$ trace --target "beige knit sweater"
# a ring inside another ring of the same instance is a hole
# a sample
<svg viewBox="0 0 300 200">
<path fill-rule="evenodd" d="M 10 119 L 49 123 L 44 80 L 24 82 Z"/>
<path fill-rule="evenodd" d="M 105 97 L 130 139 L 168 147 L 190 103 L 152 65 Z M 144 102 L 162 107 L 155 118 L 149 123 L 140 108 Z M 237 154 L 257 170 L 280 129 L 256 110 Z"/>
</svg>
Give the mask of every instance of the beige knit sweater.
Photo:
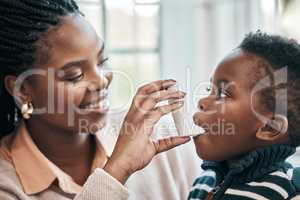
<svg viewBox="0 0 300 200">
<path fill-rule="evenodd" d="M 22 187 L 21 183 L 20 183 L 15 170 L 12 165 L 8 162 L 0 158 L 0 200 L 35 200 L 39 199 L 52 200 L 66 200 L 70 199 L 81 200 L 119 200 L 128 199 L 129 195 L 128 190 L 120 183 L 102 169 L 96 169 L 92 175 L 89 178 L 83 187 L 81 192 L 75 196 L 63 192 L 60 188 L 53 185 L 50 189 L 40 193 L 36 195 L 29 196 L 24 193 Z"/>
<path fill-rule="evenodd" d="M 199 176 L 201 161 L 197 156 L 193 143 L 189 143 L 176 148 L 162 154 L 156 156 L 150 164 L 144 169 L 133 175 L 126 183 L 125 187 L 103 170 L 97 168 L 83 187 L 82 191 L 76 196 L 76 200 L 87 200 L 92 199 L 107 200 L 120 200 L 124 199 L 137 200 L 143 199 L 152 200 L 179 200 L 186 199 L 193 182 Z M 24 191 L 14 168 L 11 163 L 0 159 L 0 200 L 32 199 L 47 200 L 61 200 L 74 199 L 76 195 L 67 194 L 54 184 L 46 191 L 33 195 L 28 196 Z M 119 131 L 119 127 L 112 126 L 115 133 L 101 135 L 101 141 L 109 155 L 111 155 Z M 161 121 L 157 127 L 155 132 L 157 136 L 168 135 L 173 132 L 169 125 L 172 119 L 169 117 Z M 123 121 L 123 114 L 119 114 L 110 118 L 112 125 L 119 124 Z"/>
</svg>

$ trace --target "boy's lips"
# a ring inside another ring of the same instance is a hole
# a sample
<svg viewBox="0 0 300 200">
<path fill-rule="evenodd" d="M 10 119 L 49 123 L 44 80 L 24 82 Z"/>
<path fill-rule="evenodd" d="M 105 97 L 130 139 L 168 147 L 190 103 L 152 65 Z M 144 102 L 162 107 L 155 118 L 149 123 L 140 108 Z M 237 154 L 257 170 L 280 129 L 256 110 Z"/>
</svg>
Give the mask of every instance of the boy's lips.
<svg viewBox="0 0 300 200">
<path fill-rule="evenodd" d="M 201 135 L 196 135 L 198 136 L 194 136 L 193 139 L 193 140 L 197 140 Z"/>
<path fill-rule="evenodd" d="M 201 124 L 200 117 L 198 116 L 202 113 L 200 112 L 196 112 L 193 116 L 194 125 L 195 124 L 198 126 L 202 127 Z"/>
<path fill-rule="evenodd" d="M 194 140 L 195 139 L 202 135 L 208 134 L 208 130 L 200 126 L 200 128 L 201 128 L 203 132 L 202 132 L 197 135 L 193 136 Z"/>
</svg>

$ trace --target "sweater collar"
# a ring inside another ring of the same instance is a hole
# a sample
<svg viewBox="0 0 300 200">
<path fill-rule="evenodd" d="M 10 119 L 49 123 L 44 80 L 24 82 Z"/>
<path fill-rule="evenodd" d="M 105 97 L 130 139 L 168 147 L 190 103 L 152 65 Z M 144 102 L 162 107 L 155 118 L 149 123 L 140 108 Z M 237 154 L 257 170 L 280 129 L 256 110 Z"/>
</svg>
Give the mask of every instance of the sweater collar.
<svg viewBox="0 0 300 200">
<path fill-rule="evenodd" d="M 272 145 L 257 149 L 245 155 L 238 159 L 231 160 L 220 162 L 205 161 L 202 165 L 203 170 L 211 169 L 215 171 L 224 178 L 228 176 L 232 176 L 235 182 L 247 182 L 257 178 L 259 178 L 281 167 L 285 164 L 285 160 L 291 155 L 295 153 L 296 148 L 288 145 L 276 144 L 277 145 Z"/>
</svg>

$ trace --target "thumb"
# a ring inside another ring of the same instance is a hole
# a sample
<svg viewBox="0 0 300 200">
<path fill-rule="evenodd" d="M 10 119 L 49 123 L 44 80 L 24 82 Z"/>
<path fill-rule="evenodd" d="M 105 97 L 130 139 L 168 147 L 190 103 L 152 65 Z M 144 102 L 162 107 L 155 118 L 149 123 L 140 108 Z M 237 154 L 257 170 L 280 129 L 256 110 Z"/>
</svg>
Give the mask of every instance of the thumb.
<svg viewBox="0 0 300 200">
<path fill-rule="evenodd" d="M 190 141 L 192 139 L 189 137 L 172 137 L 164 139 L 163 139 L 153 142 L 154 145 L 156 150 L 156 154 L 158 154 L 162 152 L 167 151 L 173 148 L 186 143 Z"/>
</svg>

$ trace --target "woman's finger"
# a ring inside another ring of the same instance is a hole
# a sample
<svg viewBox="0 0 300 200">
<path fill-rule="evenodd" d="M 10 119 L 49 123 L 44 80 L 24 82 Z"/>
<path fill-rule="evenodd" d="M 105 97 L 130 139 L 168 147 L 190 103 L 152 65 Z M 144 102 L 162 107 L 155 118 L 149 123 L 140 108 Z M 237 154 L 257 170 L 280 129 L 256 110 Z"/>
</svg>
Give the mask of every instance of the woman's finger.
<svg viewBox="0 0 300 200">
<path fill-rule="evenodd" d="M 173 148 L 186 143 L 190 141 L 192 139 L 189 137 L 173 137 L 169 138 L 163 139 L 156 141 L 153 142 L 156 150 L 156 154 L 166 151 L 167 151 Z"/>
<path fill-rule="evenodd" d="M 169 105 L 161 106 L 157 107 L 153 110 L 148 112 L 145 119 L 146 125 L 151 127 L 155 125 L 161 118 L 163 116 L 171 112 L 175 111 L 183 106 L 183 100 L 180 100 L 179 102 L 173 103 Z"/>
<path fill-rule="evenodd" d="M 148 95 L 155 92 L 166 89 L 171 86 L 175 85 L 176 83 L 176 81 L 171 79 L 167 80 L 161 80 L 153 82 L 150 83 L 143 86 L 138 90 L 137 95 Z"/>
<path fill-rule="evenodd" d="M 149 112 L 149 115 L 147 116 L 156 118 L 160 119 L 163 116 L 177 110 L 183 106 L 184 104 L 184 99 L 179 99 L 177 100 L 171 104 L 161 106 L 157 106 L 157 107 L 152 110 L 154 111 Z"/>
<path fill-rule="evenodd" d="M 184 92 L 178 91 L 175 92 L 166 90 L 161 90 L 163 91 L 160 91 L 153 93 L 147 97 L 145 99 L 142 103 L 141 106 L 142 109 L 146 111 L 152 110 L 159 102 L 171 99 L 174 100 L 182 99 L 184 98 L 186 94 Z"/>
</svg>

